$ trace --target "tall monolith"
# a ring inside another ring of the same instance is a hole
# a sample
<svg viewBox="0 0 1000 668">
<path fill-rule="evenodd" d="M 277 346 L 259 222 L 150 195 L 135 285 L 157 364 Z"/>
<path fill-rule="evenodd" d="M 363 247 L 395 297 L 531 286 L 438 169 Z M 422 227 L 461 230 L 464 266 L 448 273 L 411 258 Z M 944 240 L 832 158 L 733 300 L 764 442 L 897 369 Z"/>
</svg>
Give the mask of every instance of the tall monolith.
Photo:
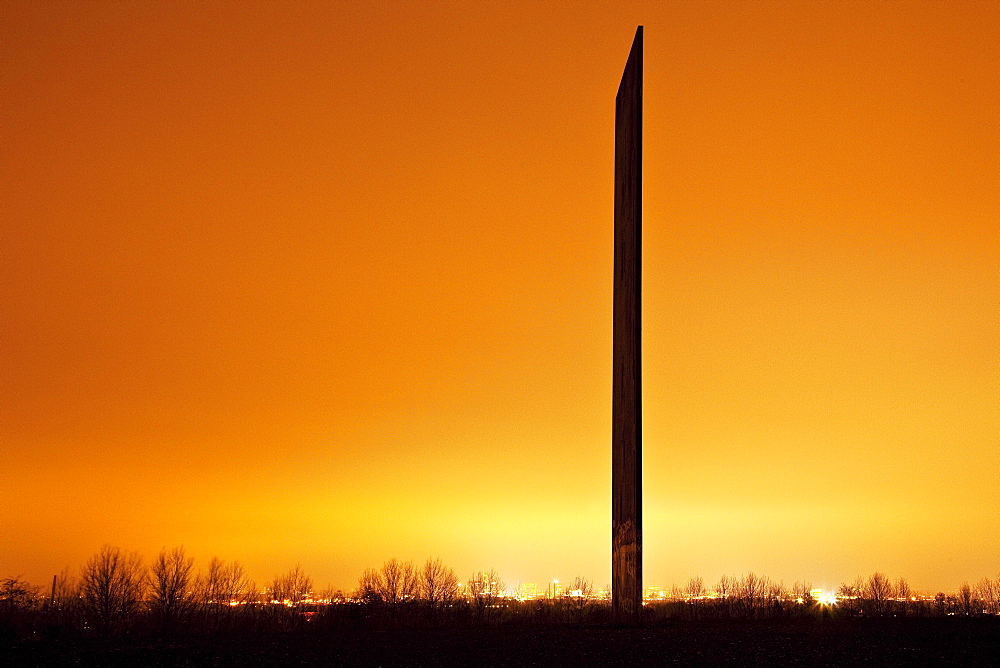
<svg viewBox="0 0 1000 668">
<path fill-rule="evenodd" d="M 641 364 L 641 243 L 643 27 L 638 26 L 616 97 L 615 136 L 614 271 L 613 336 L 612 531 L 612 602 L 614 619 L 617 624 L 635 626 L 641 622 L 642 598 L 642 577 Z"/>
</svg>

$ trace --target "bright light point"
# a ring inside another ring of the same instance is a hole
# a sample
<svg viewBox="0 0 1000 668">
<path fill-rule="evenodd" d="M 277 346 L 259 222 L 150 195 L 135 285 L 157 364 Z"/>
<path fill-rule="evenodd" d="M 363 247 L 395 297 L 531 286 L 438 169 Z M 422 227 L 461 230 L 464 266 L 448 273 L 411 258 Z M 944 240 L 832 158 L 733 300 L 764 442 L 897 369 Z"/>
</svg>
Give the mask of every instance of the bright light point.
<svg viewBox="0 0 1000 668">
<path fill-rule="evenodd" d="M 821 604 L 826 605 L 835 605 L 837 602 L 837 597 L 833 594 L 829 594 L 823 593 L 818 599 Z"/>
</svg>

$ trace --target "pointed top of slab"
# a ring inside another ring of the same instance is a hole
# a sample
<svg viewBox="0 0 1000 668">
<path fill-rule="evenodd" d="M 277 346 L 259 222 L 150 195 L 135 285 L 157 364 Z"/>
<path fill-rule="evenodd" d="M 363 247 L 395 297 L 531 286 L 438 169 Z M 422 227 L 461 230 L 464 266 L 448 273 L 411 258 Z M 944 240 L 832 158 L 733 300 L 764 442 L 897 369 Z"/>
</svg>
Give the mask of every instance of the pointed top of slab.
<svg viewBox="0 0 1000 668">
<path fill-rule="evenodd" d="M 638 87 L 639 93 L 641 95 L 642 82 L 643 56 L 643 25 L 637 27 L 634 38 L 624 70 L 618 91 L 618 96 L 621 97 L 623 89 L 629 89 L 634 86 Z"/>
</svg>

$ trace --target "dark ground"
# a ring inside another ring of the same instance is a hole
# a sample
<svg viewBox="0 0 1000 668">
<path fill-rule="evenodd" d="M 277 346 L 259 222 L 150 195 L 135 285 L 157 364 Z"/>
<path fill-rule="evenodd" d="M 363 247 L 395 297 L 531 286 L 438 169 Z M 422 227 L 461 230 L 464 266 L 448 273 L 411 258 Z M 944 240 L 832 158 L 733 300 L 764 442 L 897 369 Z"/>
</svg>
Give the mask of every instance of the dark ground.
<svg viewBox="0 0 1000 668">
<path fill-rule="evenodd" d="M 675 663 L 694 664 L 851 666 L 858 665 L 921 665 L 1000 666 L 1000 618 L 953 618 L 884 620 L 873 619 L 736 622 L 675 622 L 642 629 L 619 629 L 598 626 L 520 627 L 495 627 L 318 633 L 258 636 L 253 638 L 205 638 L 165 641 L 119 639 L 115 641 L 73 640 L 28 642 L 0 648 L 0 665 L 178 666 L 333 665 L 651 665 Z"/>
</svg>

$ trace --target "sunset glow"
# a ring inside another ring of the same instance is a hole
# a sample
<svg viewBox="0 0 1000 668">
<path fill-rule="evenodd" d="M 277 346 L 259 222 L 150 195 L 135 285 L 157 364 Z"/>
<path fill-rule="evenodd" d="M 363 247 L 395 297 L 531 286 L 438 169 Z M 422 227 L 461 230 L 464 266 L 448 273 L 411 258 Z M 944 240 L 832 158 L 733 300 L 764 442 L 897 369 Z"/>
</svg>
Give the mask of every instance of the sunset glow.
<svg viewBox="0 0 1000 668">
<path fill-rule="evenodd" d="M 1000 87 L 1000 2 L 290 3 L 6 1 L 0 6 L 0 174 L 3 216 L 0 268 L 0 433 L 5 471 L 0 491 L 0 572 L 42 584 L 107 543 L 148 555 L 181 544 L 202 568 L 212 556 L 239 560 L 259 583 L 299 563 L 319 587 L 354 588 L 362 571 L 388 560 L 439 557 L 465 581 L 476 570 L 496 568 L 508 586 L 591 577 L 595 593 L 609 583 L 614 95 L 635 27 L 645 25 L 644 154 L 644 574 L 661 587 L 751 571 L 836 591 L 838 584 L 875 571 L 906 577 L 915 590 L 947 590 L 1000 572 Z"/>
</svg>

